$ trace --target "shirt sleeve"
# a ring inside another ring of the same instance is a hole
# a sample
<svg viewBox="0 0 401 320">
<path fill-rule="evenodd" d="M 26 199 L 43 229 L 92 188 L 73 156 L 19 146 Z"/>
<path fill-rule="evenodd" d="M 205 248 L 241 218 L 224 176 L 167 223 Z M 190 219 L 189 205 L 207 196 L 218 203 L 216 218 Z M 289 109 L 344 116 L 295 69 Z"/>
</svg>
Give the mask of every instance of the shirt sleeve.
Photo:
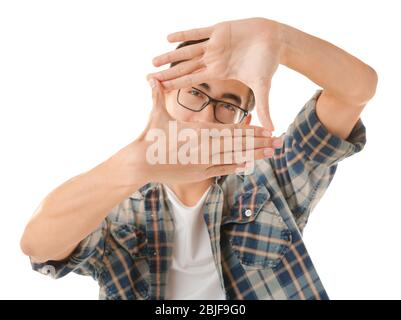
<svg viewBox="0 0 401 320">
<path fill-rule="evenodd" d="M 274 157 L 269 159 L 280 188 L 294 216 L 298 226 L 302 232 L 310 213 L 321 198 L 331 182 L 339 162 L 344 159 L 362 150 L 366 143 L 366 130 L 360 118 L 346 140 L 330 133 L 320 121 L 316 112 L 316 103 L 323 90 L 317 90 L 310 100 L 303 107 L 285 133 L 283 146 L 275 151 Z"/>
<path fill-rule="evenodd" d="M 63 260 L 59 260 L 55 261 L 51 260 L 41 263 L 34 262 L 30 257 L 32 269 L 55 279 L 61 278 L 73 271 L 74 272 L 81 275 L 89 275 L 96 279 L 98 274 L 99 264 L 103 256 L 105 244 L 105 237 L 107 230 L 107 224 L 105 219 L 99 227 L 80 242 L 70 256 Z"/>
</svg>

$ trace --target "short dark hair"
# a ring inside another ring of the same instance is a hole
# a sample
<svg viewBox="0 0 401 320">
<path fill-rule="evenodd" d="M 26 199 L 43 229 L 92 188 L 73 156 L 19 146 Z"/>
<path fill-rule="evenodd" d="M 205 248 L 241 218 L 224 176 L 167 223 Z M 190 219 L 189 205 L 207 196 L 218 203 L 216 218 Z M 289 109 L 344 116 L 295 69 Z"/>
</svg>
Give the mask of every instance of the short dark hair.
<svg viewBox="0 0 401 320">
<path fill-rule="evenodd" d="M 247 105 L 248 111 L 252 111 L 255 105 L 255 99 L 253 91 L 250 89 L 249 88 L 249 93 L 247 99 Z M 180 43 L 177 47 L 176 50 L 183 47 L 207 41 L 210 38 L 203 38 L 205 39 L 195 40 L 191 40 Z M 185 61 L 187 60 L 182 60 L 180 61 L 176 61 L 170 64 L 170 68 L 175 66 L 176 65 Z"/>
</svg>

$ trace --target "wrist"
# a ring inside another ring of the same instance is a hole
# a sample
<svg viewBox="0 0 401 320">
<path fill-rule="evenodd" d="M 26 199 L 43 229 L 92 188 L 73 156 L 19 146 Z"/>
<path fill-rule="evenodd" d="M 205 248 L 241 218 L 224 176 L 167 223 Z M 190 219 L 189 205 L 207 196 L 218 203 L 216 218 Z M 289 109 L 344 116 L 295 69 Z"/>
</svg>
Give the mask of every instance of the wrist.
<svg viewBox="0 0 401 320">
<path fill-rule="evenodd" d="M 131 189 L 135 191 L 140 187 L 148 183 L 150 178 L 146 169 L 146 163 L 144 163 L 144 158 L 141 156 L 145 154 L 141 141 L 134 141 L 117 152 L 117 153 L 107 160 L 107 165 L 113 173 L 113 178 L 115 179 L 115 183 L 118 187 Z"/>
<path fill-rule="evenodd" d="M 278 38 L 280 43 L 279 62 L 280 64 L 288 66 L 288 59 L 291 46 L 291 30 L 289 26 L 285 24 L 281 23 L 277 23 L 277 30 Z"/>
<path fill-rule="evenodd" d="M 280 24 L 280 39 L 281 43 L 280 60 L 280 64 L 287 66 L 289 68 L 294 69 L 295 65 L 301 61 L 305 61 L 305 53 L 309 45 L 308 41 L 307 34 L 295 28 L 285 24 Z"/>
<path fill-rule="evenodd" d="M 288 48 L 288 26 L 277 21 L 264 18 L 264 24 L 263 28 L 266 32 L 263 32 L 265 40 L 273 47 L 274 47 L 279 59 L 279 64 L 285 64 L 287 56 Z"/>
</svg>

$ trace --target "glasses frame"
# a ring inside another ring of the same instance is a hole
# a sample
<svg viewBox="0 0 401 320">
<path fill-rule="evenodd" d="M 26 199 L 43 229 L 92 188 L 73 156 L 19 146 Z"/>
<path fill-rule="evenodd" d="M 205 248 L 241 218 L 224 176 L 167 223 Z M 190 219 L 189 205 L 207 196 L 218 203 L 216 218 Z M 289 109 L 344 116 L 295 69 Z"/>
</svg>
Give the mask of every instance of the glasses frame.
<svg viewBox="0 0 401 320">
<path fill-rule="evenodd" d="M 202 106 L 199 110 L 195 110 L 180 103 L 179 101 L 179 97 L 181 90 L 181 89 L 178 90 L 177 97 L 177 103 L 181 106 L 185 108 L 194 112 L 199 112 L 203 110 L 207 106 L 211 103 L 212 103 L 213 109 L 214 119 L 220 123 L 224 124 L 228 124 L 218 120 L 216 117 L 216 109 L 217 103 L 225 103 L 230 105 L 240 110 L 243 114 L 239 122 L 237 123 L 241 123 L 249 113 L 249 111 L 242 108 L 236 105 L 226 101 L 215 99 L 213 98 L 203 91 L 197 88 L 193 87 L 191 87 L 191 88 L 196 90 L 205 95 L 208 99 Z"/>
</svg>

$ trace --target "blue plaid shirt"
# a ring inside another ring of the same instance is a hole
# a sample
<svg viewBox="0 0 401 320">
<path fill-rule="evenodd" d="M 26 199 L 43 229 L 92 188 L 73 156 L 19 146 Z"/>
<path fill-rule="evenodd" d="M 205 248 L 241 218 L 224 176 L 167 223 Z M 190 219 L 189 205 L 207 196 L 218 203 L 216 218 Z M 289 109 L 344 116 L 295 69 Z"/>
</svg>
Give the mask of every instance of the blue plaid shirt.
<svg viewBox="0 0 401 320">
<path fill-rule="evenodd" d="M 220 282 L 227 299 L 329 299 L 316 271 L 302 239 L 302 234 L 310 213 L 324 194 L 334 175 L 339 161 L 360 151 L 366 143 L 365 128 L 360 118 L 346 141 L 329 133 L 319 120 L 316 113 L 316 102 L 322 91 L 318 90 L 304 106 L 286 132 L 282 147 L 276 150 L 273 157 L 256 161 L 253 175 L 235 174 L 216 178 L 203 206 L 203 216 L 208 229 L 212 251 Z M 31 262 L 33 269 L 54 278 L 60 278 L 72 272 L 93 277 L 100 285 L 99 299 L 165 299 L 167 273 L 172 259 L 174 224 L 170 209 L 171 205 L 161 184 L 148 183 L 114 208 L 98 228 L 82 241 L 68 258 L 62 261 L 48 261 L 44 263 Z"/>
</svg>

